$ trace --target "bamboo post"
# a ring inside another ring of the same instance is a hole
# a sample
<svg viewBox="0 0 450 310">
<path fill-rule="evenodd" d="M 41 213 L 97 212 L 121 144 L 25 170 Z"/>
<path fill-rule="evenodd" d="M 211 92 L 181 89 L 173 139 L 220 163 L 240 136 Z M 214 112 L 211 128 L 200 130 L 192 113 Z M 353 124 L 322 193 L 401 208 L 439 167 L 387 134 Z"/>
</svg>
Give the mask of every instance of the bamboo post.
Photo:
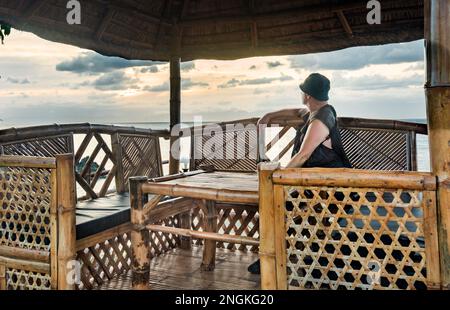
<svg viewBox="0 0 450 310">
<path fill-rule="evenodd" d="M 425 86 L 427 102 L 427 113 L 431 162 L 432 170 L 438 179 L 438 203 L 437 207 L 441 280 L 442 288 L 450 289 L 450 181 L 449 177 L 450 163 L 450 25 L 450 5 L 449 1 L 427 0 L 425 4 L 425 32 L 427 81 Z"/>
<path fill-rule="evenodd" d="M 142 184 L 147 182 L 147 177 L 134 177 L 129 179 L 131 214 L 131 221 L 133 228 L 131 232 L 132 262 L 131 264 L 132 268 L 132 289 L 141 290 L 149 289 L 150 267 L 150 247 L 149 240 L 150 236 L 149 232 L 145 227 L 145 221 L 144 206 L 148 201 L 148 195 L 142 193 Z"/>
<path fill-rule="evenodd" d="M 180 37 L 179 32 L 177 27 L 175 26 L 175 30 L 173 36 L 172 48 L 170 60 L 170 127 L 171 133 L 175 125 L 180 124 L 181 120 L 181 68 L 180 70 L 181 60 L 179 55 L 180 53 Z M 178 173 L 180 169 L 179 164 L 179 155 L 172 154 L 172 147 L 176 142 L 179 138 L 171 135 L 170 140 L 170 150 L 169 173 L 174 174 Z"/>
<path fill-rule="evenodd" d="M 213 271 L 215 268 L 216 244 L 216 241 L 212 240 L 204 240 L 203 258 L 201 268 L 202 271 Z M 218 216 L 215 202 L 210 200 L 206 200 L 205 203 L 205 209 L 204 207 L 206 213 L 204 214 L 205 218 L 205 231 L 217 233 L 218 228 L 217 223 Z"/>
<path fill-rule="evenodd" d="M 76 206 L 75 187 L 74 162 L 74 158 L 72 154 L 56 155 L 57 169 L 57 190 L 58 230 L 58 245 L 57 249 L 58 265 L 58 290 L 70 290 L 75 288 L 75 283 L 69 277 L 69 273 L 74 272 L 71 268 L 70 262 L 76 260 L 76 221 L 75 210 Z"/>
<path fill-rule="evenodd" d="M 266 290 L 270 290 L 277 289 L 276 259 L 275 238 L 275 225 L 274 190 L 273 192 L 272 172 L 280 167 L 279 163 L 264 163 L 259 165 L 259 219 L 260 241 L 260 247 L 259 252 L 261 271 L 261 289 Z"/>
<path fill-rule="evenodd" d="M 115 177 L 116 189 L 117 193 L 122 193 L 126 192 L 126 181 L 124 178 L 123 166 L 122 161 L 122 147 L 120 143 L 120 133 L 116 133 L 111 135 L 111 142 L 113 157 L 115 158 L 115 162 L 116 172 Z"/>
<path fill-rule="evenodd" d="M 0 264 L 0 291 L 5 290 L 6 290 L 6 266 L 4 264 Z"/>
</svg>

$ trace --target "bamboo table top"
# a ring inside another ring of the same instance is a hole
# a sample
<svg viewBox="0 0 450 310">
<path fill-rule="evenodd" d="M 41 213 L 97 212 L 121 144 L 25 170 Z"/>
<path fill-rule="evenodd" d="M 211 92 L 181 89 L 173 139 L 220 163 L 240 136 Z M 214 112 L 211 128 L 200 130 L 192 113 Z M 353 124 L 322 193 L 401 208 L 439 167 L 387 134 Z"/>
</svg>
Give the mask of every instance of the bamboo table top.
<svg viewBox="0 0 450 310">
<path fill-rule="evenodd" d="M 253 203 L 257 204 L 259 200 L 258 193 L 258 174 L 255 172 L 247 172 L 243 173 L 237 172 L 206 172 L 196 175 L 183 177 L 177 179 L 159 182 L 150 182 L 143 185 L 144 192 L 151 194 L 172 196 L 176 196 L 225 202 L 244 203 Z"/>
</svg>

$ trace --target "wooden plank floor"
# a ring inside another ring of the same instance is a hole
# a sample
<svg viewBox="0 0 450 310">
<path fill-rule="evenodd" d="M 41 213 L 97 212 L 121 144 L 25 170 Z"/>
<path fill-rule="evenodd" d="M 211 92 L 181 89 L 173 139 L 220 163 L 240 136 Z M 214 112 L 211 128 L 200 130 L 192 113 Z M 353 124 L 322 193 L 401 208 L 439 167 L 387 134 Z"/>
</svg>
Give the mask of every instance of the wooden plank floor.
<svg viewBox="0 0 450 310">
<path fill-rule="evenodd" d="M 187 250 L 175 249 L 153 259 L 151 263 L 150 280 L 151 289 L 160 290 L 260 290 L 260 276 L 251 274 L 247 271 L 247 267 L 259 257 L 254 253 L 244 253 L 237 251 L 234 252 L 222 249 L 217 249 L 216 262 L 216 269 L 212 272 L 202 272 L 200 268 L 202 257 L 202 247 L 193 247 L 193 250 Z M 101 287 L 102 290 L 127 290 L 131 289 L 131 272 L 128 273 L 114 279 Z"/>
</svg>

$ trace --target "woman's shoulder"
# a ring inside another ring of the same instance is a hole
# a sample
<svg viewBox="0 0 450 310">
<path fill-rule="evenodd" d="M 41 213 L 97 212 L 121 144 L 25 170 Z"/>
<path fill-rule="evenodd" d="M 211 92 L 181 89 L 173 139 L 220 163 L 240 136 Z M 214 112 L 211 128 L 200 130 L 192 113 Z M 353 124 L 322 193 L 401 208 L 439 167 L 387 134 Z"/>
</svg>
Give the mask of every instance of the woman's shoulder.
<svg viewBox="0 0 450 310">
<path fill-rule="evenodd" d="M 311 121 L 315 120 L 319 120 L 325 124 L 329 129 L 333 128 L 336 122 L 336 113 L 334 107 L 330 105 L 327 105 L 316 111 L 313 113 L 311 113 Z"/>
</svg>

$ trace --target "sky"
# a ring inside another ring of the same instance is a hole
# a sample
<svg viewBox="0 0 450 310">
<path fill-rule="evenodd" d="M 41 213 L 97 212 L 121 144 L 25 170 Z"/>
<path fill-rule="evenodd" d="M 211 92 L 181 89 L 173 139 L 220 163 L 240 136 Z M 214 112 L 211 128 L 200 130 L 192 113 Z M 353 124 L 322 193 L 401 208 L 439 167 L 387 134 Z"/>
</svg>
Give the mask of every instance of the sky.
<svg viewBox="0 0 450 310">
<path fill-rule="evenodd" d="M 301 95 L 297 85 L 312 72 L 320 72 L 331 79 L 330 103 L 334 106 L 340 116 L 391 119 L 425 118 L 424 73 L 423 40 L 413 42 L 370 47 L 356 47 L 328 53 L 288 56 L 248 58 L 232 61 L 200 60 L 182 63 L 182 122 L 191 122 L 195 116 L 208 121 L 230 120 L 258 116 L 277 109 L 301 107 Z M 0 127 L 57 123 L 82 122 L 102 123 L 163 122 L 169 120 L 169 67 L 167 63 L 135 60 L 129 61 L 116 57 L 106 57 L 88 50 L 44 40 L 32 34 L 13 30 L 0 47 Z"/>
</svg>

